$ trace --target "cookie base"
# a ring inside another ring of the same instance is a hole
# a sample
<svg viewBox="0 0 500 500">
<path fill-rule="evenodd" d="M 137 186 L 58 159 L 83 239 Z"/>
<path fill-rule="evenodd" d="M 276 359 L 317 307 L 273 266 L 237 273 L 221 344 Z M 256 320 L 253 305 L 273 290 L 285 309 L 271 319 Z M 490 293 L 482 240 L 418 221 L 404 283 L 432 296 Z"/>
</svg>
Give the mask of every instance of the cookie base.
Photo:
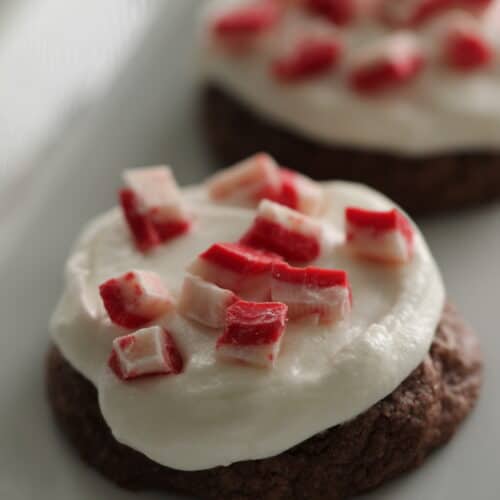
<svg viewBox="0 0 500 500">
<path fill-rule="evenodd" d="M 448 441 L 476 402 L 481 384 L 481 358 L 477 338 L 464 324 L 455 309 L 448 305 L 444 311 L 429 353 L 424 361 L 395 391 L 352 421 L 331 428 L 274 457 L 261 460 L 239 462 L 229 466 L 191 472 L 175 470 L 160 465 L 114 439 L 99 409 L 96 389 L 66 361 L 55 346 L 48 354 L 47 377 L 49 399 L 60 428 L 85 461 L 120 486 L 130 489 L 151 489 L 182 493 L 208 499 L 254 500 L 299 500 L 339 500 L 374 488 L 387 480 L 419 465 L 432 450 Z"/>
<path fill-rule="evenodd" d="M 269 152 L 283 165 L 302 172 L 316 179 L 325 180 L 335 178 L 365 183 L 384 193 L 412 214 L 419 214 L 459 208 L 500 198 L 500 153 L 472 152 L 452 154 L 444 154 L 413 158 L 374 151 L 325 144 L 311 140 L 259 116 L 238 100 L 216 86 L 208 84 L 202 91 L 201 102 L 202 118 L 206 136 L 221 164 L 228 166 L 259 151 Z"/>
</svg>

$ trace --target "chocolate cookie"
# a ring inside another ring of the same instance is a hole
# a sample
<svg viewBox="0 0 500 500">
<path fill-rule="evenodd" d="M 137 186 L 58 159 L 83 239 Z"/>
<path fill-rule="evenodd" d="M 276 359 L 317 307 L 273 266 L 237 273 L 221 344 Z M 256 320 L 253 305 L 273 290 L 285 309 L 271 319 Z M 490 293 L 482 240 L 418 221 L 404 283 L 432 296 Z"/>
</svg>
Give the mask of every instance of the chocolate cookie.
<svg viewBox="0 0 500 500">
<path fill-rule="evenodd" d="M 174 470 L 160 465 L 114 439 L 100 412 L 95 388 L 70 365 L 55 347 L 49 352 L 47 378 L 50 402 L 57 420 L 64 433 L 77 449 L 84 460 L 121 486 L 131 489 L 152 489 L 189 494 L 208 499 L 261 500 L 282 499 L 333 500 L 345 498 L 376 487 L 386 480 L 419 465 L 432 450 L 448 441 L 476 402 L 481 384 L 481 358 L 476 337 L 463 323 L 456 310 L 448 304 L 444 311 L 428 356 L 394 392 L 353 420 L 327 430 L 276 456 L 267 459 L 235 463 L 230 466 L 192 472 Z"/>
<path fill-rule="evenodd" d="M 298 170 L 317 179 L 329 179 L 336 178 L 366 183 L 383 192 L 411 213 L 424 213 L 461 207 L 491 200 L 500 196 L 500 155 L 496 153 L 476 152 L 449 154 L 411 158 L 378 152 L 324 144 L 306 138 L 260 117 L 239 101 L 214 85 L 206 85 L 202 95 L 202 110 L 205 133 L 221 165 L 229 165 L 258 151 L 266 151 L 287 167 Z"/>
</svg>

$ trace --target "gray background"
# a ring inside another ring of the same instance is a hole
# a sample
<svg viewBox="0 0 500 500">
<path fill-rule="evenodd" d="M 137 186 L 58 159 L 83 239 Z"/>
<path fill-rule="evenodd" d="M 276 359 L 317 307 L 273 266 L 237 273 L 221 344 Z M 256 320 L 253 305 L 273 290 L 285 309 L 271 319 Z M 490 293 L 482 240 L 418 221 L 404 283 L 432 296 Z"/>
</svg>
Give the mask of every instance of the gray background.
<svg viewBox="0 0 500 500">
<path fill-rule="evenodd" d="M 81 225 L 91 217 L 113 205 L 122 169 L 133 165 L 166 162 L 174 166 L 178 179 L 184 184 L 202 179 L 210 170 L 212 163 L 202 142 L 197 117 L 197 82 L 192 34 L 196 0 L 169 0 L 164 2 L 141 2 L 154 13 L 147 29 L 108 84 L 70 127 L 60 127 L 52 139 L 52 146 L 10 183 L 0 184 L 0 316 L 3 324 L 0 339 L 0 498 L 10 500 L 37 498 L 41 500 L 128 499 L 160 499 L 165 495 L 127 493 L 119 490 L 82 464 L 58 433 L 52 421 L 45 398 L 43 362 L 48 346 L 47 322 L 61 290 L 63 264 Z M 437 453 L 419 470 L 367 496 L 371 499 L 440 500 L 493 500 L 499 498 L 498 485 L 500 434 L 499 430 L 500 404 L 497 385 L 500 378 L 500 338 L 497 325 L 500 239 L 500 208 L 499 204 L 479 209 L 417 221 L 421 226 L 441 267 L 449 294 L 481 336 L 486 362 L 486 382 L 479 407 L 450 445 Z"/>
</svg>

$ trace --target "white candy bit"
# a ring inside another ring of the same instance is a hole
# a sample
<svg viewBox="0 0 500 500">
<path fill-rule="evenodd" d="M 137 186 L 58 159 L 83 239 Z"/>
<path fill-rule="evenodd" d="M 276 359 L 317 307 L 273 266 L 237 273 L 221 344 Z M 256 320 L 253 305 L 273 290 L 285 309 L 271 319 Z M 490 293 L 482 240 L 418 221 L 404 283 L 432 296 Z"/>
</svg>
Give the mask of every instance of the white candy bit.
<svg viewBox="0 0 500 500">
<path fill-rule="evenodd" d="M 272 196 L 276 196 L 280 189 L 280 170 L 273 158 L 268 155 L 263 153 L 259 153 L 213 176 L 208 182 L 208 189 L 210 197 L 214 200 L 253 206 L 261 199 Z"/>
<path fill-rule="evenodd" d="M 170 168 L 163 166 L 154 166 L 127 170 L 123 174 L 123 178 L 126 186 L 134 191 L 137 197 L 139 204 L 139 208 L 142 212 L 146 213 L 153 209 L 160 209 L 173 217 L 178 217 L 182 214 L 181 199 L 180 192 Z"/>
<path fill-rule="evenodd" d="M 220 328 L 224 325 L 226 309 L 233 303 L 239 299 L 232 291 L 221 288 L 198 277 L 188 273 L 185 277 L 178 305 L 179 312 L 185 316 L 209 327 L 214 328 Z"/>
<path fill-rule="evenodd" d="M 141 327 L 160 316 L 166 313 L 173 308 L 173 300 L 160 278 L 156 273 L 145 271 L 132 270 L 119 277 L 110 279 L 98 287 L 105 308 L 112 322 L 124 328 L 134 329 Z"/>
<path fill-rule="evenodd" d="M 139 249 L 146 251 L 160 243 L 165 242 L 186 232 L 190 226 L 190 218 L 183 204 L 180 192 L 170 168 L 163 166 L 126 170 L 123 175 L 126 188 L 120 192 L 121 203 L 125 216 Z"/>
<path fill-rule="evenodd" d="M 351 290 L 346 271 L 310 267 L 304 268 L 298 268 L 292 267 L 285 263 L 278 263 L 273 266 L 272 300 L 284 303 L 288 306 L 288 318 L 293 319 L 301 319 L 307 317 L 313 317 L 322 324 L 332 323 L 341 320 L 347 316 L 351 309 Z"/>
<path fill-rule="evenodd" d="M 314 216 L 319 215 L 322 211 L 324 207 L 324 200 L 323 191 L 320 184 L 305 176 L 291 170 L 281 168 L 280 177 L 281 175 L 281 187 L 280 194 L 277 198 L 272 200 L 289 207 L 302 213 L 307 215 Z"/>
<path fill-rule="evenodd" d="M 349 65 L 348 77 L 351 88 L 362 94 L 372 94 L 406 84 L 415 78 L 424 67 L 425 59 L 418 40 L 416 36 L 408 32 L 401 32 L 388 36 L 369 46 L 362 46 L 354 54 Z"/>
<path fill-rule="evenodd" d="M 279 353 L 283 334 L 285 329 L 287 306 L 281 303 L 273 302 L 252 302 L 238 301 L 228 308 L 226 312 L 225 332 L 219 337 L 216 345 L 217 353 L 222 358 L 262 367 L 273 367 Z"/>
<path fill-rule="evenodd" d="M 285 206 L 264 199 L 259 205 L 256 218 L 253 225 L 241 239 L 242 244 L 272 252 L 282 256 L 286 260 L 299 263 L 309 262 L 317 258 L 324 252 L 327 242 L 326 229 L 323 223 L 318 220 L 313 219 Z"/>
<path fill-rule="evenodd" d="M 129 380 L 144 376 L 176 374 L 181 373 L 183 366 L 183 360 L 170 333 L 158 325 L 140 330 L 125 336 L 116 338 L 113 342 L 113 349 L 108 364 L 115 374 L 122 380 Z"/>
<path fill-rule="evenodd" d="M 346 211 L 346 221 L 347 245 L 355 254 L 363 258 L 393 264 L 404 264 L 410 261 L 413 255 L 414 239 L 414 232 L 410 222 L 397 208 L 389 211 L 376 211 L 364 210 L 359 208 L 349 207 Z"/>
<path fill-rule="evenodd" d="M 231 243 L 216 243 L 200 255 L 188 268 L 189 272 L 222 288 L 230 290 L 248 300 L 264 301 L 270 299 L 270 288 L 272 267 L 273 263 L 282 260 L 279 256 L 268 252 L 264 252 L 243 245 Z"/>
</svg>

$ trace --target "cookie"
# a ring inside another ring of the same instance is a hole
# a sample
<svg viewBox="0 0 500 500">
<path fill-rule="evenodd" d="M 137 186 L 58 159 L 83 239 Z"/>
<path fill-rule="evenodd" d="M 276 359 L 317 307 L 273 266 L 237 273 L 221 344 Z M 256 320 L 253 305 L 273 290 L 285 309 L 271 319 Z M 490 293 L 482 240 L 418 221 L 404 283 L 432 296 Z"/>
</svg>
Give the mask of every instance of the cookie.
<svg viewBox="0 0 500 500">
<path fill-rule="evenodd" d="M 401 4 L 401 0 L 358 1 L 346 2 L 306 0 L 300 2 L 247 0 L 210 0 L 202 12 L 199 33 L 200 71 L 202 75 L 202 118 L 207 139 L 222 166 L 231 164 L 258 151 L 268 151 L 282 164 L 318 179 L 343 179 L 366 183 L 383 192 L 411 213 L 427 213 L 458 208 L 492 200 L 500 197 L 500 150 L 498 140 L 500 109 L 495 103 L 500 88 L 499 65 L 500 39 L 491 35 L 495 29 L 500 0 L 467 3 L 417 0 Z"/>
<path fill-rule="evenodd" d="M 120 206 L 94 219 L 85 227 L 67 262 L 65 289 L 50 323 L 54 348 L 49 357 L 48 385 L 55 416 L 84 459 L 118 484 L 134 489 L 154 489 L 191 494 L 204 498 L 341 498 L 364 491 L 420 463 L 433 448 L 447 441 L 474 404 L 480 385 L 480 360 L 476 340 L 452 307 L 446 305 L 446 292 L 437 266 L 417 225 L 388 199 L 365 185 L 335 181 L 317 182 L 281 166 L 269 155 L 261 152 L 195 186 L 179 189 L 171 170 L 166 166 L 144 167 L 125 172 L 119 196 Z"/>
<path fill-rule="evenodd" d="M 334 500 L 345 498 L 371 489 L 407 470 L 417 467 L 436 448 L 450 439 L 476 402 L 481 384 L 481 358 L 476 337 L 465 325 L 454 307 L 446 305 L 428 355 L 395 391 L 351 421 L 331 428 L 274 457 L 235 463 L 229 466 L 189 472 L 164 467 L 115 440 L 100 411 L 95 387 L 71 366 L 56 347 L 51 348 L 47 361 L 47 384 L 50 403 L 59 426 L 85 462 L 122 487 L 137 490 L 156 490 L 183 493 L 201 498 L 242 500 L 259 498 L 265 500 L 285 499 Z"/>
<path fill-rule="evenodd" d="M 205 87 L 201 96 L 202 119 L 205 134 L 220 165 L 230 165 L 249 155 L 261 150 L 268 151 L 282 164 L 318 179 L 329 179 L 334 178 L 366 183 L 383 192 L 412 214 L 423 214 L 475 205 L 497 199 L 500 195 L 500 155 L 495 152 L 473 151 L 465 153 L 445 154 L 415 158 L 404 157 L 393 154 L 324 144 L 305 137 L 261 117 L 240 101 L 213 83 Z"/>
</svg>

